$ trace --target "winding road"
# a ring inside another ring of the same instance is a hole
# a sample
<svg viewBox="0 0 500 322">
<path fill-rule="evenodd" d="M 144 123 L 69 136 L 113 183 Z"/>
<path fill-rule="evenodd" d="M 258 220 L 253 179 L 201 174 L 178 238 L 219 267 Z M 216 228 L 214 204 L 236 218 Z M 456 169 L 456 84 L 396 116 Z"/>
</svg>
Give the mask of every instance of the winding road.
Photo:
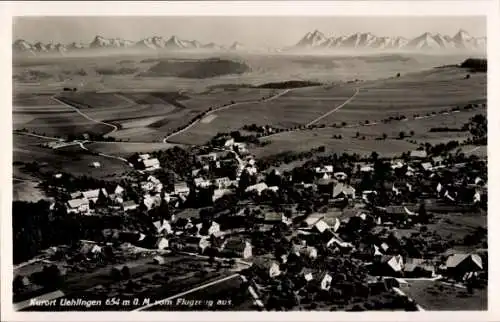
<svg viewBox="0 0 500 322">
<path fill-rule="evenodd" d="M 62 101 L 58 99 L 54 96 L 50 97 L 55 101 L 63 105 L 72 109 L 79 114 L 85 118 L 91 121 L 96 123 L 105 125 L 112 128 L 113 129 L 109 132 L 104 135 L 106 136 L 115 132 L 119 129 L 118 128 L 117 126 L 110 123 L 105 122 L 97 120 L 91 117 L 84 113 L 78 108 Z"/>
<path fill-rule="evenodd" d="M 173 133 L 169 135 L 163 139 L 163 143 L 168 143 L 167 141 L 174 136 L 175 136 L 186 131 L 191 128 L 198 123 L 203 119 L 208 116 L 216 112 L 217 112 L 231 108 L 232 108 L 239 105 L 246 104 L 253 104 L 263 102 L 268 102 L 273 100 L 279 97 L 284 95 L 289 92 L 293 90 L 294 89 L 287 89 L 283 91 L 263 100 L 259 100 L 247 101 L 237 102 L 208 111 L 203 117 L 204 118 L 199 119 L 188 125 L 182 129 Z"/>
</svg>

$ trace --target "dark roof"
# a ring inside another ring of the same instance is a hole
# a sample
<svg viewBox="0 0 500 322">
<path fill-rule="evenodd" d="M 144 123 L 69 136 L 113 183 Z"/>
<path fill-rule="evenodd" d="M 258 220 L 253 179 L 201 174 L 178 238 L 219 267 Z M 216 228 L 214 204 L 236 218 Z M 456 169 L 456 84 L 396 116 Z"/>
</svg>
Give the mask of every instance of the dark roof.
<svg viewBox="0 0 500 322">
<path fill-rule="evenodd" d="M 244 240 L 240 238 L 232 238 L 228 240 L 225 245 L 225 249 L 229 251 L 241 252 L 242 251 L 245 249 L 246 244 L 245 240 Z"/>
<path fill-rule="evenodd" d="M 264 216 L 264 221 L 277 221 L 281 222 L 282 218 L 282 215 L 278 213 L 274 212 L 266 212 Z"/>
</svg>

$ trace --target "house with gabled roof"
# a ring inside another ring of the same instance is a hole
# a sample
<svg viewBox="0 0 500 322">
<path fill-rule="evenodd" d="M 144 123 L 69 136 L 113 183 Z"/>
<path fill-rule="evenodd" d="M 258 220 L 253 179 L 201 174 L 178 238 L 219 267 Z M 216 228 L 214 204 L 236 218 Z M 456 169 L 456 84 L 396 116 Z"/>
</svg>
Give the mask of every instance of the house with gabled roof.
<svg viewBox="0 0 500 322">
<path fill-rule="evenodd" d="M 334 185 L 332 197 L 335 199 L 343 198 L 347 198 L 354 199 L 355 197 L 355 190 L 352 186 L 342 183 L 338 183 Z"/>
<path fill-rule="evenodd" d="M 407 258 L 404 264 L 403 272 L 405 277 L 417 278 L 422 277 L 431 278 L 436 276 L 435 271 L 435 266 L 430 261 L 423 259 Z"/>
<path fill-rule="evenodd" d="M 455 253 L 447 258 L 445 266 L 446 266 L 446 273 L 456 278 L 461 279 L 466 273 L 482 271 L 483 269 L 483 265 L 482 260 L 480 256 L 476 254 L 471 254 Z"/>
<path fill-rule="evenodd" d="M 404 262 L 402 255 L 383 255 L 379 257 L 378 261 L 374 263 L 372 267 L 373 269 L 373 273 L 377 275 L 390 276 L 400 276 L 403 274 Z"/>
<path fill-rule="evenodd" d="M 314 271 L 310 268 L 303 267 L 300 273 L 301 277 L 302 275 L 306 281 L 307 282 L 309 282 L 313 280 L 314 278 Z"/>
<path fill-rule="evenodd" d="M 262 182 L 254 185 L 248 186 L 245 190 L 245 192 L 254 192 L 258 194 L 259 196 L 264 190 L 268 189 L 268 185 L 266 183 Z"/>
<path fill-rule="evenodd" d="M 427 152 L 424 150 L 414 150 L 410 152 L 410 158 L 415 159 L 425 159 L 427 156 Z"/>
<path fill-rule="evenodd" d="M 82 192 L 81 191 L 77 191 L 70 194 L 71 199 L 75 199 L 82 198 L 83 196 Z"/>
<path fill-rule="evenodd" d="M 319 280 L 320 288 L 325 291 L 328 291 L 331 287 L 331 286 L 333 279 L 331 275 L 327 272 L 324 272 L 320 274 Z"/>
<path fill-rule="evenodd" d="M 67 204 L 67 212 L 70 213 L 85 213 L 89 211 L 89 200 L 85 198 L 81 198 L 77 199 L 73 199 L 68 201 Z"/>
<path fill-rule="evenodd" d="M 253 266 L 258 270 L 268 276 L 272 278 L 279 276 L 281 273 L 280 266 L 278 262 L 272 259 L 266 258 L 256 258 L 253 262 Z"/>
<path fill-rule="evenodd" d="M 168 234 L 172 234 L 173 232 L 171 224 L 166 220 L 160 220 L 153 222 L 153 225 L 156 229 L 157 234 L 161 234 L 165 233 Z"/>
<path fill-rule="evenodd" d="M 221 253 L 246 259 L 252 257 L 252 246 L 250 241 L 239 238 L 229 238 L 223 243 Z"/>
<path fill-rule="evenodd" d="M 132 200 L 128 200 L 128 201 L 123 202 L 122 206 L 124 211 L 131 211 L 137 209 L 139 206 L 136 202 Z"/>
<path fill-rule="evenodd" d="M 125 189 L 119 185 L 117 185 L 114 191 L 114 194 L 118 196 L 121 196 L 125 191 Z"/>
</svg>

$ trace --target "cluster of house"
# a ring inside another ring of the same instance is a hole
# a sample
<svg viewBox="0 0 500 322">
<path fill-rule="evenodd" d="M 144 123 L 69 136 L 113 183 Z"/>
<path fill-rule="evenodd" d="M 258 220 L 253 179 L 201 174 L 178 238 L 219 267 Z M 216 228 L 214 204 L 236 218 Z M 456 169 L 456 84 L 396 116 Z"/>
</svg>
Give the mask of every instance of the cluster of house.
<svg viewBox="0 0 500 322">
<path fill-rule="evenodd" d="M 111 195 L 105 188 L 101 188 L 84 191 L 77 191 L 70 194 L 70 198 L 66 204 L 67 213 L 75 213 L 85 215 L 89 215 L 93 213 L 93 206 L 100 200 L 104 201 L 112 205 L 113 208 L 121 209 L 125 211 L 135 210 L 139 206 L 132 200 L 124 200 L 125 194 L 125 189 L 118 184 Z"/>
<path fill-rule="evenodd" d="M 140 154 L 136 160 L 131 160 L 131 163 L 136 169 L 146 171 L 154 171 L 160 169 L 160 163 L 158 159 L 157 158 L 153 158 L 148 154 Z"/>
</svg>

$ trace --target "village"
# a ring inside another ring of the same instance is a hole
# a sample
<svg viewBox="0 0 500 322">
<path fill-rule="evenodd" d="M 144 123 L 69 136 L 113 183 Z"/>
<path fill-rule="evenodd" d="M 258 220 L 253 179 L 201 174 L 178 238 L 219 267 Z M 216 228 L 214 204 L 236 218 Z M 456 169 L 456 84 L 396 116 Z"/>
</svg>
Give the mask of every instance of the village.
<svg viewBox="0 0 500 322">
<path fill-rule="evenodd" d="M 487 231 L 478 229 L 464 237 L 440 234 L 439 228 L 452 223 L 451 217 L 486 217 L 487 201 L 486 162 L 478 157 L 447 153 L 430 153 L 424 149 L 404 153 L 400 158 L 384 159 L 375 154 L 361 160 L 347 154 L 319 157 L 283 173 L 272 167 L 263 171 L 244 143 L 235 141 L 230 135 L 221 135 L 193 155 L 187 154 L 181 175 L 163 172 L 165 165 L 153 154 L 133 154 L 128 161 L 135 170 L 133 176 L 119 184 L 93 187 L 87 190 L 72 191 L 69 185 L 57 187 L 58 201 L 50 204 L 49 211 L 65 213 L 94 223 L 99 231 L 71 246 L 54 245 L 33 260 L 15 268 L 14 290 L 19 309 L 29 309 L 31 298 L 52 300 L 70 294 L 108 294 L 113 283 L 123 285 L 114 290 L 117 295 L 142 293 L 160 300 L 164 293 L 152 290 L 154 277 L 138 282 L 139 277 L 169 268 L 179 276 L 191 271 L 194 280 L 213 281 L 236 272 L 243 283 L 242 303 L 249 301 L 252 309 L 271 310 L 292 309 L 357 310 L 423 310 L 416 299 L 411 299 L 409 281 L 420 280 L 432 283 L 438 281 L 466 291 L 460 296 L 471 296 L 475 289 L 484 289 L 487 283 Z M 85 285 L 69 286 L 72 274 L 90 275 Z M 66 173 L 53 173 L 50 180 L 54 186 L 65 179 Z M 168 286 L 176 281 L 166 272 L 164 283 L 156 281 L 158 291 L 170 279 Z M 188 289 L 194 284 L 178 284 Z"/>
</svg>

